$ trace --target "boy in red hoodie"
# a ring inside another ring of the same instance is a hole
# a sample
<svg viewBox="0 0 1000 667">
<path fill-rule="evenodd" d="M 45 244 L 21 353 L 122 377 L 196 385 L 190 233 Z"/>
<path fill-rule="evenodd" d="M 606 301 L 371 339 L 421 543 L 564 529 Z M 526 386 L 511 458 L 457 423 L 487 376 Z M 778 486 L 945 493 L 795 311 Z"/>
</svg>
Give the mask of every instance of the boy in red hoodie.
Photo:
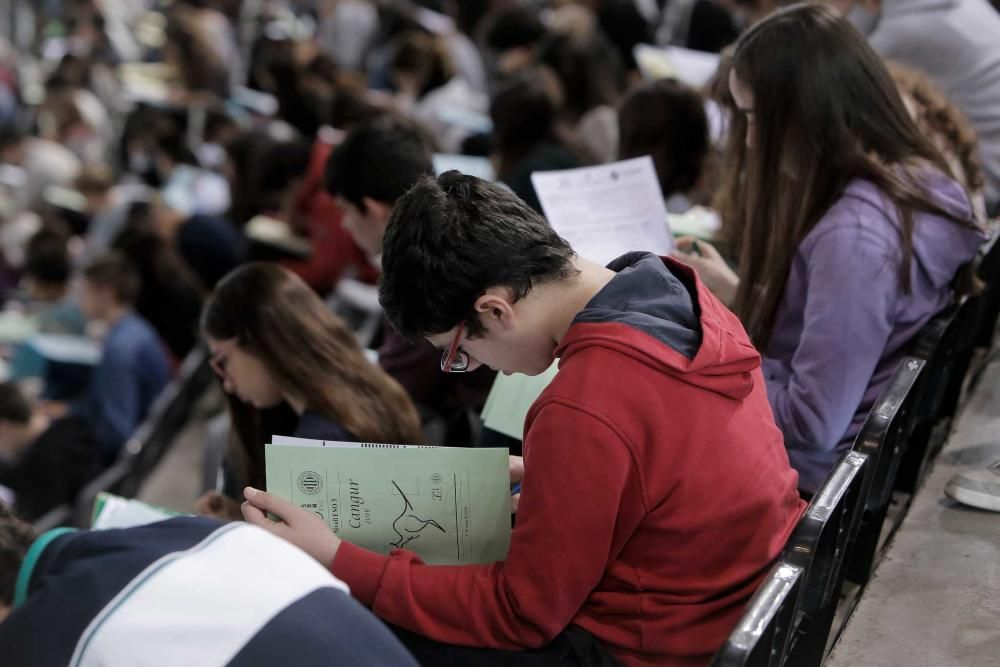
<svg viewBox="0 0 1000 667">
<path fill-rule="evenodd" d="M 263 492 L 248 489 L 245 518 L 291 540 L 332 569 L 380 618 L 413 634 L 401 633 L 422 664 L 546 665 L 551 664 L 704 665 L 726 638 L 805 507 L 769 407 L 758 357 L 737 318 L 717 301 L 686 265 L 639 251 L 625 255 L 605 268 L 577 256 L 538 214 L 505 189 L 453 171 L 436 178 L 426 177 L 396 203 L 384 240 L 381 301 L 391 322 L 406 336 L 426 338 L 443 351 L 442 370 L 456 372 L 486 364 L 500 371 L 539 374 L 558 356 L 559 372 L 531 409 L 525 427 L 521 497 L 507 560 L 489 565 L 430 567 L 403 549 L 384 557 L 338 539 L 313 514 Z M 264 511 L 282 516 L 284 522 L 271 523 Z"/>
</svg>

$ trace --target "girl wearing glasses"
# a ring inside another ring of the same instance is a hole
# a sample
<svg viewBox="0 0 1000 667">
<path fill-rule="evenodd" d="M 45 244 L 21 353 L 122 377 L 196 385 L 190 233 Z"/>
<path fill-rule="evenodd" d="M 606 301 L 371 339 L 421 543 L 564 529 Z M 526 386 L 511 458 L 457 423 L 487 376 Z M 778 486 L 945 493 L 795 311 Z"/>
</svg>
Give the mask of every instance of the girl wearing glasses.
<svg viewBox="0 0 1000 667">
<path fill-rule="evenodd" d="M 294 412 L 298 424 L 289 435 L 315 439 L 413 444 L 423 440 L 416 408 L 400 385 L 368 360 L 349 329 L 300 278 L 275 263 L 251 263 L 234 270 L 220 282 L 202 314 L 202 329 L 211 352 L 211 363 L 225 390 L 234 434 L 225 463 L 227 497 L 211 492 L 201 497 L 195 508 L 200 512 L 240 519 L 239 503 L 233 498 L 242 486 L 264 484 L 264 445 L 274 434 L 263 429 L 262 418 L 267 410 L 285 404 Z"/>
</svg>

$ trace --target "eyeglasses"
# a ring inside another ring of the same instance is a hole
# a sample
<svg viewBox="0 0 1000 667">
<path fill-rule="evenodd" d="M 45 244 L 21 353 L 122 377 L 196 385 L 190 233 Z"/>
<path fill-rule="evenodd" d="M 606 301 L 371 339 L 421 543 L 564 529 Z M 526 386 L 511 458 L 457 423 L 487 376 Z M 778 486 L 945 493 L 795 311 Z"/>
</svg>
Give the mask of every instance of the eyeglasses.
<svg viewBox="0 0 1000 667">
<path fill-rule="evenodd" d="M 460 322 L 457 329 L 455 336 L 449 348 L 443 352 L 440 365 L 441 371 L 449 373 L 463 373 L 469 371 L 470 363 L 470 359 L 469 354 L 459 348 L 464 328 L 464 322 Z"/>
<path fill-rule="evenodd" d="M 221 380 L 225 381 L 229 379 L 226 370 L 228 354 L 237 343 L 237 340 L 234 339 L 219 346 L 211 355 L 209 359 L 210 366 L 215 373 Z"/>
</svg>

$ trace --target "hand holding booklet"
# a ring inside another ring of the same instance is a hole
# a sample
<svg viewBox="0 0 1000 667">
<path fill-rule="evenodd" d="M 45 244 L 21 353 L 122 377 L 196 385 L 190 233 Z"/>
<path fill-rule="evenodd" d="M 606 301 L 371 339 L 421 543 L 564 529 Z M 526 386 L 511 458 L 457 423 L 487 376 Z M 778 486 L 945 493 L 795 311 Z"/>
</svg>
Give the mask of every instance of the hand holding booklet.
<svg viewBox="0 0 1000 667">
<path fill-rule="evenodd" d="M 366 549 L 385 554 L 398 547 L 413 551 L 428 563 L 441 564 L 491 563 L 506 558 L 511 537 L 508 450 L 500 448 L 455 448 L 336 442 L 277 437 L 265 449 L 267 491 L 315 513 L 340 537 Z"/>
</svg>

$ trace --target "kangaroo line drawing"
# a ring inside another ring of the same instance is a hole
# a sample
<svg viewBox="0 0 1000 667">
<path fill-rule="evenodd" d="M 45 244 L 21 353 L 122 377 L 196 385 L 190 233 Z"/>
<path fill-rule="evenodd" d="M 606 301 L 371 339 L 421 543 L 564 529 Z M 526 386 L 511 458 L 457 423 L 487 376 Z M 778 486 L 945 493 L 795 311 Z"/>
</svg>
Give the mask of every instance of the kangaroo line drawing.
<svg viewBox="0 0 1000 667">
<path fill-rule="evenodd" d="M 444 533 L 448 532 L 434 520 L 427 520 L 421 519 L 414 514 L 409 512 L 413 512 L 414 508 L 403 491 L 395 481 L 391 480 L 393 485 L 397 490 L 404 501 L 404 505 L 401 513 L 393 522 L 392 526 L 398 537 L 398 540 L 389 544 L 396 548 L 403 548 L 405 545 L 419 537 L 423 530 L 430 525 Z M 411 519 L 420 526 L 412 528 L 405 525 L 401 526 L 403 531 L 410 534 L 407 536 L 401 533 L 398 524 L 405 519 Z"/>
</svg>

